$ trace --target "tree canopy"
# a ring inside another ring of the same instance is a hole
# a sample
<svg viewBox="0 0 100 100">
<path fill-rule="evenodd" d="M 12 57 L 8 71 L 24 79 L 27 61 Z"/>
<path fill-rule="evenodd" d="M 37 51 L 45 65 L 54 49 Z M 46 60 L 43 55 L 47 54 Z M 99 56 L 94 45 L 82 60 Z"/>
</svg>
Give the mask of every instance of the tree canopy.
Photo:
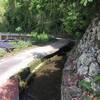
<svg viewBox="0 0 100 100">
<path fill-rule="evenodd" d="M 97 16 L 99 14 L 98 12 L 100 1 L 98 0 L 60 0 L 22 0 L 5 0 L 6 2 L 6 11 L 4 14 L 6 21 L 7 22 L 2 24 L 6 24 L 3 26 L 6 27 L 6 31 L 13 32 L 23 32 L 28 33 L 33 31 L 35 32 L 42 33 L 44 32 L 57 35 L 60 34 L 72 34 L 73 36 L 80 37 L 84 32 L 90 22 L 92 18 Z"/>
</svg>

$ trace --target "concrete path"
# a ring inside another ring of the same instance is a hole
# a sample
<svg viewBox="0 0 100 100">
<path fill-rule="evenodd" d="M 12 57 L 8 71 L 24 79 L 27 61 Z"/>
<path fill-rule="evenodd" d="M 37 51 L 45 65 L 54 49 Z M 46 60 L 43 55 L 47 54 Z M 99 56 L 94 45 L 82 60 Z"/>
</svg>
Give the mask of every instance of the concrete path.
<svg viewBox="0 0 100 100">
<path fill-rule="evenodd" d="M 52 44 L 44 46 L 31 49 L 27 50 L 23 50 L 23 52 L 21 52 L 14 56 L 2 59 L 1 61 L 0 59 L 0 100 L 18 100 L 18 94 L 19 96 L 18 92 L 19 94 L 18 89 L 18 79 L 16 78 L 12 78 L 14 79 L 10 78 L 15 75 L 23 69 L 29 67 L 28 64 L 29 64 L 37 59 L 42 58 L 46 56 L 56 52 L 61 48 L 69 44 L 69 41 L 67 40 L 59 40 Z"/>
</svg>

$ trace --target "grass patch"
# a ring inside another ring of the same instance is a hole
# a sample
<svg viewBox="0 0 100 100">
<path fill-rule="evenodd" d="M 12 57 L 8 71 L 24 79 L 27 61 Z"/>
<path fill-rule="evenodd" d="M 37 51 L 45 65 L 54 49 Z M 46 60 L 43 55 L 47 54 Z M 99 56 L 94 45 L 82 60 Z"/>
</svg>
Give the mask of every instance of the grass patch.
<svg viewBox="0 0 100 100">
<path fill-rule="evenodd" d="M 2 57 L 7 53 L 4 49 L 0 48 L 0 57 Z"/>
<path fill-rule="evenodd" d="M 21 40 L 17 42 L 10 42 L 10 44 L 14 45 L 15 49 L 19 49 L 26 48 L 30 46 L 32 46 L 32 45 L 30 41 L 26 41 L 28 42 L 24 41 Z"/>
</svg>

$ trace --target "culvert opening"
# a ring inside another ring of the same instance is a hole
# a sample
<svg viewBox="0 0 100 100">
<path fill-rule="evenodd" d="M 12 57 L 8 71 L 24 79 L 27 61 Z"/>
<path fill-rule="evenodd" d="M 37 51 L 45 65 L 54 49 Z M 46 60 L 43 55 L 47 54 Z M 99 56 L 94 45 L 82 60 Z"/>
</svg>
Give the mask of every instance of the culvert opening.
<svg viewBox="0 0 100 100">
<path fill-rule="evenodd" d="M 74 44 L 70 44 L 67 46 L 65 46 L 62 48 L 57 52 L 42 59 L 41 63 L 45 61 L 46 59 L 46 62 L 42 65 L 40 69 L 31 75 L 31 78 L 27 81 L 29 82 L 25 83 L 25 80 L 30 73 L 31 73 L 29 68 L 25 69 L 23 74 L 23 72 L 22 71 L 21 76 L 22 76 L 24 81 L 22 81 L 21 85 L 22 85 L 20 89 L 20 100 L 48 100 L 46 99 L 51 100 L 61 100 L 61 89 L 60 91 L 62 76 L 62 70 L 64 66 L 64 63 L 66 59 L 66 52 L 70 51 L 72 49 L 73 45 Z"/>
</svg>

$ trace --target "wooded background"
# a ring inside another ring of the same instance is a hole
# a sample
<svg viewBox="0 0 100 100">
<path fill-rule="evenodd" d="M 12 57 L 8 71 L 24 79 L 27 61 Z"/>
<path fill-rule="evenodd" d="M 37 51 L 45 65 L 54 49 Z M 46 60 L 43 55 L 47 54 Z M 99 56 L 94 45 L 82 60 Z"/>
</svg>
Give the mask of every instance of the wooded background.
<svg viewBox="0 0 100 100">
<path fill-rule="evenodd" d="M 27 33 L 36 32 L 39 34 L 43 33 L 44 32 L 48 34 L 52 34 L 56 36 L 62 35 L 62 36 L 66 35 L 70 35 L 75 38 L 80 38 L 83 34 L 93 18 L 99 16 L 100 6 L 99 8 L 100 2 L 100 0 L 60 0 L 0 0 L 0 31 L 3 32 L 12 32 Z"/>
</svg>

